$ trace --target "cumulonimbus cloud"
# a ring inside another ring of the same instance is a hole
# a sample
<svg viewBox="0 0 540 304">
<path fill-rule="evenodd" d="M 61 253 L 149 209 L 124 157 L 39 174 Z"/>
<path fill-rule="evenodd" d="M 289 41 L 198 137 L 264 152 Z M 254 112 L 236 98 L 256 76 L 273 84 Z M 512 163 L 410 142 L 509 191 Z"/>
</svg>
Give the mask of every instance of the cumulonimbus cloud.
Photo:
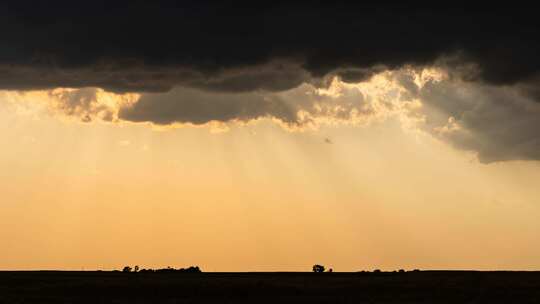
<svg viewBox="0 0 540 304">
<path fill-rule="evenodd" d="M 51 90 L 51 108 L 55 111 L 89 121 L 97 118 L 109 121 L 149 122 L 161 125 L 181 123 L 198 125 L 210 122 L 243 122 L 264 118 L 273 118 L 289 128 L 300 128 L 324 122 L 359 123 L 396 114 L 411 118 L 424 117 L 422 129 L 460 148 L 477 152 L 482 162 L 513 159 L 540 159 L 538 109 L 540 98 L 540 54 L 539 23 L 534 11 L 501 7 L 465 10 L 460 8 L 425 9 L 340 3 L 331 5 L 320 2 L 293 3 L 271 2 L 239 7 L 231 4 L 202 1 L 188 4 L 165 1 L 140 2 L 120 1 L 116 3 L 51 1 L 43 4 L 23 1 L 3 1 L 0 5 L 0 33 L 3 37 L 0 52 L 0 90 Z M 441 69 L 446 76 L 419 82 L 418 75 L 431 68 Z M 102 101 L 107 91 L 121 96 L 132 94 L 119 103 Z M 340 92 L 331 92 L 334 79 L 339 79 Z"/>
</svg>

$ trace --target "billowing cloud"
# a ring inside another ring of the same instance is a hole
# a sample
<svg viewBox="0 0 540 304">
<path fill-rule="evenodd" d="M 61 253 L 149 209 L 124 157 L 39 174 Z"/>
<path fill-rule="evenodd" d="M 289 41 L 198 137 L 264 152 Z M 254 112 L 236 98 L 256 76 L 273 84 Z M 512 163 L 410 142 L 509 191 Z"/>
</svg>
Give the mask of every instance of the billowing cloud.
<svg viewBox="0 0 540 304">
<path fill-rule="evenodd" d="M 116 3 L 51 1 L 43 3 L 20 1 L 2 1 L 0 5 L 0 33 L 3 37 L 0 52 L 0 89 L 24 91 L 47 90 L 48 107 L 53 113 L 90 120 L 149 122 L 157 125 L 244 122 L 265 118 L 272 119 L 289 128 L 300 129 L 324 123 L 366 123 L 393 115 L 462 149 L 475 151 L 483 162 L 514 159 L 540 159 L 540 145 L 537 135 L 540 98 L 540 56 L 539 22 L 534 10 L 508 7 L 466 11 L 458 8 L 425 9 L 340 3 L 331 5 L 320 2 L 258 3 L 256 7 L 201 1 L 196 3 L 159 1 L 145 2 L 120 1 Z"/>
<path fill-rule="evenodd" d="M 526 90 L 519 86 L 497 86 L 485 84 L 475 84 L 447 77 L 436 79 L 431 79 L 418 87 L 412 80 L 413 75 L 402 73 L 399 78 L 399 82 L 411 93 L 411 97 L 419 99 L 423 106 L 417 110 L 424 118 L 424 123 L 421 127 L 440 138 L 449 142 L 458 148 L 476 152 L 480 161 L 487 163 L 496 161 L 513 160 L 536 160 L 540 159 L 540 103 Z"/>
<path fill-rule="evenodd" d="M 295 130 L 317 127 L 322 124 L 368 124 L 373 121 L 382 121 L 389 117 L 398 117 L 409 127 L 425 131 L 451 144 L 457 148 L 477 153 L 479 160 L 486 163 L 497 161 L 525 159 L 532 160 L 540 159 L 540 136 L 537 131 L 540 127 L 540 104 L 528 86 L 518 85 L 497 86 L 490 84 L 469 82 L 453 76 L 457 72 L 440 69 L 403 69 L 375 74 L 370 80 L 358 83 L 346 83 L 335 77 L 325 89 L 307 83 L 285 91 L 218 92 L 178 86 L 169 92 L 159 93 L 127 94 L 108 93 L 98 88 L 72 89 L 57 89 L 37 95 L 31 95 L 26 99 L 41 99 L 53 113 L 75 117 L 84 122 L 100 119 L 105 121 L 145 122 L 163 126 L 174 125 L 194 125 L 238 123 L 246 123 L 261 119 L 272 119 L 288 129 Z"/>
<path fill-rule="evenodd" d="M 81 120 L 87 122 L 92 120 L 92 116 L 96 116 L 102 113 L 106 113 L 101 116 L 104 120 L 112 120 L 111 113 L 106 106 L 97 102 L 97 98 L 98 90 L 94 88 L 83 88 L 85 89 L 71 90 L 54 90 L 49 93 L 53 100 L 57 100 L 51 106 L 57 110 L 60 111 L 69 116 L 79 116 Z"/>
<path fill-rule="evenodd" d="M 387 74 L 375 75 L 372 81 L 358 84 L 347 84 L 335 77 L 326 88 L 319 88 L 310 84 L 303 84 L 295 88 L 284 91 L 273 92 L 269 91 L 239 92 L 217 92 L 185 87 L 176 87 L 168 92 L 157 93 L 127 94 L 110 93 L 98 88 L 69 89 L 65 88 L 41 91 L 20 92 L 12 91 L 3 94 L 16 103 L 30 104 L 34 103 L 42 105 L 52 114 L 74 118 L 84 122 L 89 122 L 97 119 L 112 122 L 146 122 L 161 126 L 185 124 L 190 125 L 203 125 L 211 123 L 246 123 L 261 119 L 271 119 L 290 129 L 317 128 L 321 123 L 334 124 L 338 123 L 363 124 L 375 120 L 382 120 L 405 105 L 398 96 L 406 91 L 397 87 L 388 79 Z"/>
</svg>

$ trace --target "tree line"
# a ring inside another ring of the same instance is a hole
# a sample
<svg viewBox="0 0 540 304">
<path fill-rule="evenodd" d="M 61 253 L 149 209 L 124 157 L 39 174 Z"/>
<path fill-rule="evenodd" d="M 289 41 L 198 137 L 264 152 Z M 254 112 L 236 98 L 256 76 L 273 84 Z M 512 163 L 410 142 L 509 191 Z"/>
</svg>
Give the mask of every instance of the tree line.
<svg viewBox="0 0 540 304">
<path fill-rule="evenodd" d="M 167 268 L 155 269 L 147 268 L 139 269 L 139 266 L 134 266 L 133 268 L 129 266 L 125 266 L 122 270 L 122 272 L 127 273 L 135 272 L 142 273 L 162 273 L 166 272 L 167 273 L 171 272 L 178 273 L 200 273 L 202 272 L 199 266 L 192 266 L 185 268 L 180 268 L 176 269 L 169 266 Z"/>
</svg>

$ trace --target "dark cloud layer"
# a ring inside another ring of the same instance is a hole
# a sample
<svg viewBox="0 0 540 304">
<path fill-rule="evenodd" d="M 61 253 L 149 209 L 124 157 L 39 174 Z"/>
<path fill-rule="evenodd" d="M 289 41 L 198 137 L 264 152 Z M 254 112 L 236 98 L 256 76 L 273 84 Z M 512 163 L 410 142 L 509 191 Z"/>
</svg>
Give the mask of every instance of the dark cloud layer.
<svg viewBox="0 0 540 304">
<path fill-rule="evenodd" d="M 351 91 L 337 99 L 327 98 L 317 93 L 316 87 L 328 86 L 335 75 L 345 82 L 362 82 L 381 72 L 393 70 L 402 90 L 400 100 L 419 99 L 424 105 L 420 114 L 426 115 L 426 129 L 460 148 L 478 152 L 480 160 L 485 162 L 514 159 L 540 159 L 540 76 L 540 21 L 535 10 L 515 4 L 502 6 L 421 8 L 406 6 L 381 6 L 319 1 L 299 2 L 261 1 L 248 5 L 237 2 L 185 1 L 19 1 L 0 2 L 0 89 L 27 90 L 63 87 L 84 88 L 79 91 L 60 91 L 55 97 L 54 109 L 87 120 L 98 118 L 109 120 L 147 121 L 158 124 L 246 121 L 263 117 L 274 118 L 289 126 L 302 126 L 318 119 L 355 120 L 372 115 L 381 109 L 373 108 L 369 95 Z M 97 100 L 97 88 L 119 93 L 130 92 L 143 93 L 138 101 L 115 112 Z M 450 77 L 441 81 L 431 81 L 420 87 L 404 70 L 436 66 L 450 72 Z M 401 106 L 384 100 L 388 111 Z"/>
<path fill-rule="evenodd" d="M 396 6 L 351 5 L 346 2 L 259 2 L 247 6 L 236 2 L 180 1 L 3 1 L 0 5 L 0 34 L 2 41 L 0 52 L 0 89 L 25 89 L 63 87 L 99 87 L 112 91 L 166 91 L 177 85 L 223 91 L 286 90 L 337 71 L 347 82 L 368 78 L 373 68 L 394 68 L 407 64 L 419 65 L 430 64 L 444 55 L 460 53 L 462 58 L 479 66 L 479 72 L 469 78 L 496 84 L 512 84 L 533 77 L 540 69 L 538 22 L 534 12 L 522 8 L 518 11 L 507 7 L 468 10 L 445 7 L 434 9 L 421 9 Z"/>
</svg>

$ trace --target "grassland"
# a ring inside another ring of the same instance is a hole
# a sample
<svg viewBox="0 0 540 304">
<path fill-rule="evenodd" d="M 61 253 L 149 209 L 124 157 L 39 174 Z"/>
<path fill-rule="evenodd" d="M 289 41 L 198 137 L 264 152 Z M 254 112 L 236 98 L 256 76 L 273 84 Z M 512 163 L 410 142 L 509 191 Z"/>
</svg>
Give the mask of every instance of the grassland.
<svg viewBox="0 0 540 304">
<path fill-rule="evenodd" d="M 540 303 L 540 272 L 483 272 L 461 271 L 428 271 L 397 273 L 392 272 L 370 273 L 177 273 L 146 273 L 47 271 L 7 272 L 0 272 L 0 303 L 262 303 Z"/>
</svg>

